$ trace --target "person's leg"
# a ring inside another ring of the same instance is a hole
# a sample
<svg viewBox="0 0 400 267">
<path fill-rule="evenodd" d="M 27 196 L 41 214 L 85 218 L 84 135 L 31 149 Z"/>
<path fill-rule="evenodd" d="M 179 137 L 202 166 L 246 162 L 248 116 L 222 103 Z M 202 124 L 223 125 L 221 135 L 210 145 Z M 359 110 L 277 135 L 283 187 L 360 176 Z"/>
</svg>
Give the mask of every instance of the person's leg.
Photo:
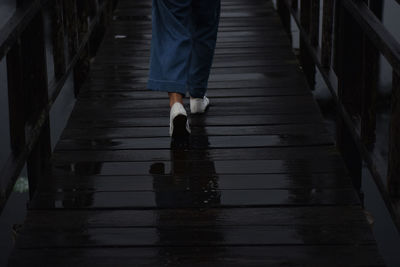
<svg viewBox="0 0 400 267">
<path fill-rule="evenodd" d="M 192 21 L 193 25 L 192 32 L 193 45 L 190 63 L 188 82 L 188 88 L 190 96 L 197 98 L 203 98 L 206 92 L 208 80 L 213 59 L 216 44 L 218 27 L 220 15 L 220 0 L 192 0 Z"/>
<path fill-rule="evenodd" d="M 148 88 L 152 90 L 163 91 L 171 93 L 178 93 L 182 95 L 170 94 L 172 101 L 182 101 L 181 97 L 185 95 L 187 90 L 187 80 L 191 49 L 192 47 L 191 34 L 189 29 L 190 21 L 191 0 L 153 0 L 152 23 L 152 38 L 150 64 L 150 71 L 149 75 Z"/>
<path fill-rule="evenodd" d="M 181 103 L 183 106 L 183 95 L 179 93 L 173 93 L 172 92 L 168 93 L 168 94 L 170 102 L 170 107 L 171 107 L 177 102 Z"/>
<path fill-rule="evenodd" d="M 186 136 L 190 134 L 190 128 L 188 123 L 186 110 L 183 106 L 183 99 L 187 90 L 187 80 L 192 44 L 190 28 L 191 0 L 153 0 L 152 23 L 152 39 L 150 63 L 150 69 L 148 85 L 148 89 L 168 92 L 170 103 L 170 135 L 174 138 Z"/>
</svg>

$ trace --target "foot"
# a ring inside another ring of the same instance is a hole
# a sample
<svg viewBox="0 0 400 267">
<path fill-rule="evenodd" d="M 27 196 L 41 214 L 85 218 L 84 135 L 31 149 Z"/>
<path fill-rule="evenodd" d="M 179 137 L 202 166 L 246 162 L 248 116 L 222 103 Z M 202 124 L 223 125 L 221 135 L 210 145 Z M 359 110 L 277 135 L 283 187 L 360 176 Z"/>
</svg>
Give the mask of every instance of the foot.
<svg viewBox="0 0 400 267">
<path fill-rule="evenodd" d="M 174 138 L 185 137 L 189 135 L 190 133 L 190 129 L 187 117 L 187 114 L 185 109 L 181 103 L 177 102 L 172 105 L 170 112 L 170 132 L 169 130 L 170 135 Z"/>
<path fill-rule="evenodd" d="M 209 100 L 205 95 L 203 98 L 196 98 L 190 97 L 190 104 L 191 114 L 202 113 L 204 113 L 209 105 L 210 101 Z"/>
</svg>

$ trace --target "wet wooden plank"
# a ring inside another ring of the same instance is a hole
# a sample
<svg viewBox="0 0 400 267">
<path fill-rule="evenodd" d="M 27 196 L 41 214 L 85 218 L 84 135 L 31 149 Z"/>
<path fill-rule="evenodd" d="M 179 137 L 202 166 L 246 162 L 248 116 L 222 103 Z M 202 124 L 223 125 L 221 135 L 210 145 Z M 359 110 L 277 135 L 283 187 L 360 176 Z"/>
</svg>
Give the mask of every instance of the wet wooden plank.
<svg viewBox="0 0 400 267">
<path fill-rule="evenodd" d="M 194 136 L 190 139 L 191 149 L 206 149 L 229 148 L 260 147 L 283 147 L 281 146 L 292 147 L 306 145 L 314 146 L 319 145 L 333 145 L 333 141 L 329 135 L 323 135 L 321 134 L 316 137 L 307 137 L 290 135 L 282 136 L 273 135 L 263 136 L 220 136 L 216 137 L 198 136 Z M 170 137 L 154 137 L 150 139 L 146 138 L 104 139 L 72 140 L 65 139 L 60 141 L 57 146 L 57 151 L 66 150 L 125 150 L 148 149 L 169 149 L 171 146 L 171 141 Z"/>
<path fill-rule="evenodd" d="M 248 55 L 239 56 L 225 55 L 216 56 L 216 60 L 213 62 L 213 66 L 217 67 L 238 66 L 266 66 L 275 65 L 292 64 L 296 64 L 296 61 L 291 57 L 277 57 L 271 56 L 267 58 L 266 56 L 260 57 L 255 56 L 257 55 Z M 111 57 L 106 59 L 98 60 L 97 62 L 105 65 L 109 64 L 118 65 L 131 65 L 143 68 L 148 68 L 149 61 L 147 57 L 137 58 L 134 60 L 127 58 L 122 58 L 116 59 Z"/>
<path fill-rule="evenodd" d="M 216 107 L 223 107 L 225 108 L 233 105 L 236 106 L 241 106 L 250 107 L 254 105 L 268 105 L 272 104 L 284 106 L 289 104 L 298 103 L 298 105 L 313 105 L 316 101 L 308 95 L 298 95 L 296 96 L 268 96 L 246 97 L 230 97 L 230 96 L 214 98 L 211 104 Z M 92 108 L 98 108 L 98 104 L 103 106 L 108 105 L 118 105 L 119 108 L 128 108 L 151 107 L 156 107 L 165 106 L 165 103 L 169 100 L 165 99 L 144 99 L 146 100 L 123 98 L 111 98 L 89 99 L 82 98 L 76 106 L 78 108 L 82 106 L 89 106 L 89 103 Z M 314 104 L 315 110 L 317 108 Z"/>
<path fill-rule="evenodd" d="M 279 103 L 272 103 L 268 105 L 263 105 L 263 103 L 255 103 L 250 106 L 243 105 L 233 106 L 235 105 L 216 106 L 211 102 L 210 108 L 207 112 L 208 119 L 203 116 L 193 115 L 189 119 L 193 127 L 207 127 L 209 122 L 215 125 L 220 120 L 226 121 L 224 124 L 218 125 L 222 127 L 228 125 L 230 121 L 232 125 L 245 124 L 246 119 L 251 116 L 256 117 L 251 121 L 264 121 L 259 124 L 279 124 L 273 122 L 280 118 L 282 119 L 281 124 L 294 124 L 299 125 L 299 123 L 291 123 L 294 117 L 303 118 L 301 121 L 311 127 L 314 121 L 306 118 L 309 116 L 313 116 L 318 109 L 313 105 L 309 105 L 305 103 L 288 102 L 286 106 Z M 112 118 L 119 120 L 125 120 L 131 118 L 135 118 L 143 120 L 153 117 L 157 117 L 168 122 L 168 116 L 169 110 L 168 101 L 164 99 L 156 99 L 161 105 L 152 107 L 146 104 L 146 99 L 142 99 L 142 104 L 138 102 L 138 106 L 130 106 L 128 101 L 120 105 L 111 103 L 107 104 L 107 110 L 101 110 L 98 108 L 101 104 L 96 103 L 96 107 L 81 105 L 76 107 L 70 119 L 78 122 L 90 120 L 92 121 L 102 117 L 102 126 L 107 127 L 106 121 Z M 117 121 L 109 127 L 116 127 Z M 91 101 L 100 103 L 101 99 Z M 185 105 L 190 113 L 189 106 Z M 151 126 L 150 123 L 146 123 L 147 126 Z M 318 128 L 317 123 L 313 126 Z M 88 98 L 86 102 L 90 102 Z"/>
<path fill-rule="evenodd" d="M 259 24 L 248 24 L 248 20 L 242 20 L 244 23 L 244 25 L 238 25 L 238 22 L 235 20 L 222 22 L 220 23 L 219 32 L 231 32 L 254 31 L 258 31 L 258 33 L 264 33 L 268 31 L 272 31 L 276 30 L 277 25 L 279 25 L 279 21 L 275 19 L 269 19 L 265 18 L 264 22 L 268 22 L 267 24 L 263 23 Z M 123 39 L 126 34 L 151 33 L 152 29 L 152 26 L 150 22 L 148 23 L 139 25 L 135 22 L 116 21 L 109 29 L 107 36 L 115 37 L 119 32 L 124 33 L 119 37 Z M 287 49 L 289 47 L 283 46 Z M 260 51 L 263 52 L 269 52 L 267 51 Z M 244 50 L 243 52 L 249 52 Z M 116 50 L 112 52 L 117 52 Z"/>
<path fill-rule="evenodd" d="M 290 49 L 287 42 L 265 42 L 245 41 L 240 41 L 236 42 L 228 43 L 230 42 L 222 43 L 217 43 L 217 49 L 230 48 L 249 48 L 247 49 L 256 48 L 261 48 L 270 49 L 279 47 L 280 48 L 287 47 Z M 98 51 L 103 52 L 102 48 L 110 48 L 112 47 L 116 49 L 119 48 L 129 47 L 129 49 L 140 50 L 149 50 L 150 40 L 143 40 L 137 39 L 139 40 L 133 40 L 128 43 L 117 43 L 119 42 L 109 43 L 106 44 Z"/>
<path fill-rule="evenodd" d="M 245 53 L 243 48 L 231 48 L 230 49 L 220 50 L 214 56 L 214 62 L 220 64 L 232 59 L 243 60 L 252 60 L 257 59 L 266 62 L 272 61 L 277 59 L 286 60 L 292 60 L 292 55 L 288 54 L 286 49 L 275 49 L 269 53 L 265 52 L 255 51 L 252 50 L 251 53 Z M 104 53 L 104 55 L 96 58 L 96 61 L 100 63 L 104 62 L 106 63 L 113 62 L 124 63 L 128 63 L 134 61 L 149 61 L 149 54 L 147 53 L 136 54 L 132 53 L 126 53 L 130 51 L 121 52 L 115 53 Z M 258 50 L 262 50 L 259 47 Z"/>
<path fill-rule="evenodd" d="M 212 71 L 210 76 L 211 82 L 218 81 L 218 78 L 225 77 L 229 78 L 228 74 L 232 77 L 231 80 L 238 80 L 239 77 L 243 77 L 246 75 L 245 79 L 242 78 L 242 80 L 251 80 L 271 78 L 283 78 L 292 75 L 296 76 L 298 79 L 302 75 L 300 70 L 297 66 L 293 65 L 285 65 L 265 66 L 262 71 L 258 68 L 253 66 L 242 67 L 232 65 L 228 67 L 214 68 Z M 142 78 L 148 76 L 148 70 L 144 69 L 135 69 L 127 67 L 121 66 L 122 67 L 114 68 L 111 67 L 107 68 L 97 68 L 91 71 L 90 79 L 92 80 L 98 77 L 103 78 L 102 79 L 115 77 L 128 78 Z M 267 83 L 260 87 L 263 88 L 271 88 Z M 297 87 L 297 84 L 293 82 L 293 83 L 287 87 Z M 104 74 L 105 77 L 100 77 Z"/>
<path fill-rule="evenodd" d="M 225 87 L 215 88 L 210 88 L 207 94 L 210 98 L 221 97 L 251 97 L 274 96 L 283 96 L 310 95 L 310 91 L 305 87 L 281 86 L 271 86 L 267 87 L 259 86 L 254 86 L 250 84 L 246 88 L 246 93 L 238 86 L 230 88 Z M 125 84 L 120 86 L 106 83 L 110 85 L 103 84 L 93 85 L 89 91 L 89 85 L 86 85 L 85 89 L 81 94 L 79 98 L 87 98 L 91 97 L 95 98 L 107 96 L 111 98 L 126 95 L 127 97 L 132 96 L 136 96 L 138 100 L 143 99 L 163 98 L 165 100 L 166 93 L 159 91 L 150 91 L 143 85 L 140 87 L 132 86 L 129 84 Z M 230 93 L 225 96 L 224 93 Z M 132 76 L 136 76 L 133 73 Z"/>
<path fill-rule="evenodd" d="M 321 124 L 293 124 L 289 125 L 247 126 L 237 126 L 233 127 L 227 126 L 206 126 L 192 127 L 191 130 L 192 131 L 191 135 L 196 136 L 198 135 L 203 136 L 207 134 L 207 136 L 230 136 L 253 135 L 275 135 L 286 136 L 292 134 L 305 137 L 312 136 L 316 136 L 320 134 L 326 135 L 327 131 L 324 124 L 320 123 Z M 166 137 L 170 135 L 165 131 L 165 127 L 116 127 L 114 128 L 88 128 L 84 129 L 74 128 L 69 128 L 65 129 L 61 137 L 63 139 L 73 139 L 77 140 L 84 139 L 103 139 L 124 138 L 147 137 Z M 297 130 L 294 133 L 293 128 Z"/>
<path fill-rule="evenodd" d="M 279 79 L 273 79 L 267 84 L 261 81 L 253 80 L 247 81 L 243 80 L 237 81 L 227 81 L 225 82 L 221 81 L 209 82 L 210 90 L 217 89 L 226 89 L 228 88 L 237 89 L 266 88 L 270 88 L 271 87 L 276 88 L 283 87 L 285 88 L 294 86 L 293 82 L 289 81 L 279 83 Z M 103 90 L 122 90 L 126 89 L 131 90 L 136 90 L 140 91 L 147 90 L 147 85 L 144 83 L 133 83 L 118 81 L 106 81 L 96 81 L 88 82 L 86 86 L 89 86 Z M 298 84 L 302 91 L 307 88 L 305 84 Z M 297 82 L 301 82 L 300 80 Z"/>
<path fill-rule="evenodd" d="M 215 51 L 215 56 L 220 58 L 228 55 L 233 56 L 238 54 L 251 56 L 256 55 L 262 55 L 263 57 L 272 56 L 270 57 L 286 54 L 288 47 L 276 46 L 256 47 L 250 50 L 245 48 L 237 47 L 221 49 Z M 132 59 L 141 58 L 149 58 L 150 54 L 150 49 L 147 47 L 143 47 L 143 49 L 134 49 L 133 47 L 125 45 L 126 46 L 120 46 L 120 50 L 116 50 L 116 46 L 110 46 L 109 48 L 105 48 L 101 51 L 106 55 L 102 56 L 98 56 L 95 60 L 104 60 L 109 59 L 113 57 L 114 59 L 127 57 Z M 125 36 L 123 35 L 114 35 L 117 36 Z"/>
<path fill-rule="evenodd" d="M 273 10 L 266 10 L 268 11 L 256 9 L 250 10 L 243 10 L 238 9 L 240 10 L 228 12 L 224 12 L 221 14 L 221 18 L 225 19 L 226 18 L 246 18 L 250 17 L 257 18 L 264 18 L 268 16 L 269 15 L 274 15 Z M 114 13 L 117 18 L 117 19 L 126 18 L 124 19 L 129 18 L 132 20 L 132 18 L 141 19 L 143 18 L 143 12 L 151 13 L 150 9 L 134 9 L 132 10 L 118 10 Z"/>
<path fill-rule="evenodd" d="M 89 228 L 78 231 L 65 231 L 59 232 L 55 235 L 49 231 L 31 231 L 28 233 L 21 232 L 19 237 L 23 245 L 19 245 L 18 248 L 55 248 L 78 247 L 103 247 L 107 246 L 111 247 L 144 246 L 219 246 L 224 245 L 259 246 L 284 245 L 288 244 L 293 245 L 322 245 L 326 244 L 335 245 L 360 245 L 373 244 L 374 240 L 369 227 L 365 225 L 356 227 L 355 225 L 345 227 L 332 225 L 292 226 L 287 226 L 278 225 L 274 226 L 226 226 L 192 227 L 181 226 L 152 228 L 148 227 L 132 228 Z"/>
<path fill-rule="evenodd" d="M 229 96 L 230 97 L 250 97 L 281 96 L 306 95 L 310 95 L 310 90 L 302 90 L 298 88 L 292 87 L 282 88 L 250 88 L 245 91 L 241 90 L 227 89 L 212 89 L 207 92 L 207 96 L 212 100 L 212 98 Z M 151 91 L 147 90 L 143 91 L 132 91 L 124 90 L 120 91 L 116 90 L 101 91 L 93 90 L 82 92 L 79 97 L 82 98 L 91 98 L 128 99 L 134 99 L 138 100 L 143 99 L 164 99 L 165 101 L 166 96 L 165 92 Z"/>
<path fill-rule="evenodd" d="M 210 75 L 210 81 L 220 81 L 243 80 L 261 80 L 268 81 L 268 78 L 283 78 L 289 76 L 293 76 L 293 78 L 299 78 L 303 77 L 300 69 L 296 66 L 280 65 L 263 69 L 257 68 L 253 66 L 247 67 L 236 67 L 232 65 L 228 67 L 218 68 L 213 69 Z M 93 70 L 89 77 L 90 80 L 94 80 L 97 78 L 100 80 L 107 78 L 111 79 L 116 77 L 125 78 L 142 78 L 137 82 L 144 81 L 144 78 L 148 76 L 148 71 L 144 70 L 128 70 L 116 69 L 102 70 L 96 69 L 98 70 Z M 296 87 L 296 83 L 293 80 L 292 87 Z M 267 83 L 263 86 L 265 89 L 268 85 Z M 228 58 L 229 54 L 226 55 Z"/>
<path fill-rule="evenodd" d="M 141 175 L 150 173 L 155 164 L 163 164 L 163 173 L 155 173 L 158 174 L 170 173 L 179 170 L 179 174 L 189 174 L 196 170 L 196 175 L 240 174 L 273 173 L 317 173 L 332 172 L 344 174 L 348 172 L 342 168 L 343 161 L 340 157 L 335 158 L 331 157 L 308 159 L 268 159 L 249 159 L 240 155 L 233 155 L 231 160 L 214 160 L 208 156 L 207 150 L 197 150 L 197 156 L 194 152 L 196 150 L 184 152 L 180 151 L 176 152 L 165 149 L 169 153 L 170 161 L 164 161 L 150 158 L 140 161 L 118 161 L 114 162 L 110 161 L 81 161 L 77 158 L 72 157 L 65 161 L 65 162 L 55 157 L 52 169 L 84 175 Z M 67 154 L 67 151 L 57 151 L 62 155 Z M 77 154 L 82 152 L 78 150 L 78 152 L 71 151 L 70 154 Z M 161 154 L 161 150 L 154 150 Z M 232 148 L 231 152 L 236 151 Z M 137 153 L 129 151 L 133 154 Z M 115 151 L 108 151 L 112 153 Z"/>
<path fill-rule="evenodd" d="M 210 160 L 227 160 L 240 158 L 249 160 L 272 159 L 283 159 L 288 161 L 296 159 L 305 160 L 323 159 L 330 160 L 340 157 L 335 147 L 331 146 L 326 146 L 312 147 L 304 146 L 302 147 L 284 147 L 276 148 L 272 147 L 268 148 L 243 148 L 231 149 L 197 150 L 193 150 L 186 156 L 188 160 L 204 159 L 206 157 Z M 144 150 L 135 150 L 135 152 L 126 150 L 104 151 L 89 151 L 83 150 L 54 152 L 53 162 L 63 163 L 80 162 L 113 162 L 150 161 L 160 161 L 169 160 L 174 157 L 170 150 L 153 150 L 148 149 Z"/>
<path fill-rule="evenodd" d="M 281 79 L 290 75 L 292 79 L 288 82 L 280 85 L 294 86 L 297 84 L 295 83 L 303 80 L 303 76 L 297 71 L 281 73 L 275 73 L 271 75 L 266 74 L 262 73 L 236 73 L 218 74 L 210 75 L 209 83 L 218 82 L 246 81 L 263 82 L 267 85 L 273 84 L 276 79 Z M 137 75 L 133 77 L 128 75 L 106 75 L 91 75 L 88 80 L 89 83 L 97 83 L 105 81 L 108 82 L 115 82 L 119 83 L 124 82 L 128 83 L 133 82 L 140 84 L 142 83 L 146 83 L 148 78 L 146 75 L 141 77 Z M 229 95 L 226 96 L 229 97 Z"/>
<path fill-rule="evenodd" d="M 298 245 L 286 246 L 257 246 L 203 247 L 166 247 L 146 248 L 142 247 L 128 248 L 102 248 L 92 249 L 84 248 L 50 249 L 31 250 L 21 249 L 17 250 L 11 262 L 12 266 L 24 266 L 29 265 L 33 262 L 42 262 L 41 266 L 83 266 L 94 265 L 99 266 L 124 265 L 128 262 L 133 262 L 138 265 L 143 266 L 219 266 L 313 266 L 386 266 L 381 258 L 376 257 L 377 246 L 373 245 L 342 245 L 308 246 Z"/>
<path fill-rule="evenodd" d="M 275 34 L 267 35 L 255 35 L 246 37 L 247 42 L 254 42 L 259 43 L 270 42 L 270 43 L 287 45 L 288 37 L 285 32 L 276 32 Z M 128 38 L 122 39 L 115 39 L 111 40 L 110 44 L 120 44 L 118 43 L 127 44 L 135 44 L 139 43 L 142 44 L 149 43 L 151 39 L 151 34 L 136 34 L 136 38 L 132 39 Z M 231 35 L 233 36 L 222 36 L 217 38 L 218 43 L 239 43 L 243 42 L 243 38 L 241 36 L 237 36 Z"/>
<path fill-rule="evenodd" d="M 201 122 L 198 120 L 193 120 L 192 126 L 231 126 L 260 125 L 295 124 L 301 121 L 305 123 L 311 123 L 320 118 L 321 114 L 310 113 L 306 116 L 303 114 L 288 114 L 266 115 L 258 115 L 250 116 L 252 115 L 221 116 L 205 117 Z M 81 117 L 79 120 L 77 119 L 69 121 L 67 127 L 77 128 L 102 127 L 102 128 L 125 127 L 140 126 L 138 127 L 149 126 L 162 126 L 169 127 L 169 121 L 165 117 L 139 120 L 135 118 L 121 118 L 109 119 L 107 118 L 95 120 L 89 118 Z M 109 108 L 108 106 L 104 106 L 104 108 Z"/>
<path fill-rule="evenodd" d="M 57 211 L 50 212 L 46 210 L 33 210 L 29 212 L 24 230 L 41 231 L 48 229 L 54 231 L 61 229 L 68 231 L 76 229 L 122 227 L 178 227 L 182 226 L 191 227 L 236 226 L 242 226 L 283 225 L 287 226 L 296 225 L 311 226 L 324 224 L 329 225 L 353 225 L 364 224 L 366 219 L 357 206 L 315 206 L 311 207 L 288 207 L 284 209 L 280 207 L 254 208 L 242 208 L 220 209 L 213 208 L 198 210 L 187 209 L 131 210 L 85 210 Z"/>
<path fill-rule="evenodd" d="M 175 176 L 166 174 L 157 176 L 162 182 L 157 184 L 157 190 L 171 190 L 175 189 L 183 191 L 189 188 L 199 188 L 210 182 L 217 179 L 218 183 L 218 189 L 223 190 L 229 190 L 244 189 L 248 190 L 259 189 L 294 189 L 307 188 L 312 189 L 331 188 L 351 188 L 351 183 L 347 175 L 338 176 L 336 173 L 319 173 L 303 174 L 285 173 L 283 174 L 219 174 L 202 176 L 202 175 L 191 174 L 179 175 Z M 154 176 L 150 175 L 96 175 L 88 176 L 71 173 L 55 173 L 50 179 L 43 181 L 40 185 L 41 192 L 62 192 L 85 191 L 95 192 L 96 191 L 148 191 L 154 189 Z"/>
<path fill-rule="evenodd" d="M 257 116 L 261 120 L 265 117 L 264 124 L 268 123 L 270 118 L 282 116 L 282 124 L 286 124 L 288 119 L 284 120 L 285 116 L 302 116 L 306 117 L 311 114 L 315 114 L 318 110 L 313 103 L 308 104 L 304 103 L 288 102 L 286 106 L 279 103 L 273 103 L 266 105 L 262 103 L 255 103 L 250 106 L 243 105 L 233 106 L 216 106 L 211 103 L 211 107 L 207 112 L 207 116 L 216 120 L 224 118 L 228 121 L 235 121 L 236 116 L 239 123 L 244 118 L 251 116 Z M 163 98 L 157 98 L 163 104 L 154 107 L 148 106 L 138 106 L 140 107 L 125 105 L 107 105 L 108 108 L 101 110 L 97 107 L 87 106 L 83 105 L 76 107 L 71 116 L 71 120 L 83 121 L 84 120 L 96 120 L 100 118 L 105 121 L 111 118 L 118 120 L 123 120 L 129 118 L 136 118 L 140 120 L 156 117 L 168 122 L 169 110 L 168 102 L 165 98 L 165 92 Z M 205 123 L 205 117 L 195 115 L 190 117 L 190 121 L 194 128 L 207 127 Z M 307 119 L 303 119 L 304 123 L 313 128 L 319 129 L 318 124 L 314 124 Z M 236 132 L 236 126 L 231 128 L 232 132 Z M 292 130 L 296 131 L 295 126 L 291 126 Z M 185 105 L 189 113 L 189 105 Z M 103 126 L 108 127 L 104 121 Z M 295 123 L 297 127 L 302 124 Z M 147 99 L 140 99 L 144 102 Z M 88 98 L 86 102 L 91 102 Z M 112 128 L 116 128 L 115 124 Z M 216 127 L 219 125 L 213 125 Z M 222 124 L 220 127 L 224 127 Z"/>
<path fill-rule="evenodd" d="M 243 190 L 221 190 L 205 191 L 185 190 L 163 191 L 99 192 L 76 192 L 38 193 L 30 203 L 28 208 L 37 210 L 44 209 L 136 209 L 191 208 L 202 208 L 219 207 L 223 208 L 238 207 L 262 207 L 277 206 L 282 207 L 291 206 L 358 205 L 360 204 L 358 197 L 353 189 L 317 189 L 302 188 L 298 189 Z"/>
<path fill-rule="evenodd" d="M 231 40 L 229 39 L 244 37 L 247 41 L 261 40 L 278 39 L 275 37 L 282 36 L 286 34 L 278 29 L 269 29 L 268 35 L 259 36 L 261 35 L 259 29 L 255 30 L 240 30 L 238 29 L 234 31 L 218 31 L 218 37 L 222 40 Z M 151 39 L 151 32 L 147 31 L 139 32 L 133 28 L 124 30 L 125 38 L 114 38 L 115 40 L 123 42 L 129 42 L 132 38 L 133 40 L 140 39 Z M 290 54 L 281 54 L 284 58 L 290 56 Z M 117 33 L 122 30 L 115 29 L 116 34 Z M 281 40 L 285 40 L 283 37 Z M 233 39 L 236 40 L 238 39 Z"/>
</svg>

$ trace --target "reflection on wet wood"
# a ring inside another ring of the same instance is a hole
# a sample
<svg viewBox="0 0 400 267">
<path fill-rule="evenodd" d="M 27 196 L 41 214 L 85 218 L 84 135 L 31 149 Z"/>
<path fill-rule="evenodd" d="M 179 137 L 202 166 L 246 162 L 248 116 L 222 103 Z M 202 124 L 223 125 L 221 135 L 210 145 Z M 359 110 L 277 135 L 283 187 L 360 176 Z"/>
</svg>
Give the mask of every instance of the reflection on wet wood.
<svg viewBox="0 0 400 267">
<path fill-rule="evenodd" d="M 164 93 L 148 92 L 145 87 L 148 72 L 151 0 L 120 0 L 110 28 L 72 115 L 52 158 L 51 177 L 41 180 L 37 193 L 31 202 L 25 223 L 18 235 L 16 247 L 10 260 L 11 266 L 29 265 L 54 266 L 116 266 L 123 265 L 160 266 L 383 266 L 375 242 L 344 164 L 324 126 L 321 115 L 292 53 L 283 28 L 270 1 L 223 0 L 223 12 L 215 61 L 211 76 L 209 94 L 212 105 L 205 115 L 191 116 L 193 135 L 180 146 L 171 145 L 168 135 L 168 103 Z M 127 38 L 114 38 L 117 34 Z"/>
</svg>

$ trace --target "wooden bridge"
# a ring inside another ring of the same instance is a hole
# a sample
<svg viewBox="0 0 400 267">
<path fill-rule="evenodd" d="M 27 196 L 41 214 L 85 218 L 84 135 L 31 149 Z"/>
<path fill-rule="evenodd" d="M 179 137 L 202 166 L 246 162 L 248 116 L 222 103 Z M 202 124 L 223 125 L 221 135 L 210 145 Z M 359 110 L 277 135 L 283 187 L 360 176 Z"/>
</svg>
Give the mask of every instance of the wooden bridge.
<svg viewBox="0 0 400 267">
<path fill-rule="evenodd" d="M 353 169 L 348 170 L 331 134 L 326 130 L 321 113 L 307 84 L 314 55 L 306 45 L 312 46 L 312 39 L 304 39 L 302 45 L 302 69 L 292 51 L 288 33 L 289 1 L 277 1 L 282 20 L 269 0 L 222 0 L 222 10 L 217 49 L 210 79 L 208 95 L 212 104 L 206 114 L 189 116 L 193 134 L 186 146 L 174 146 L 168 136 L 169 108 L 166 94 L 146 90 L 151 33 L 151 0 L 120 0 L 115 8 L 110 1 L 101 1 L 90 21 L 108 29 L 88 73 L 91 49 L 98 41 L 95 28 L 82 22 L 87 8 L 55 1 L 50 8 L 55 9 L 54 24 L 66 30 L 54 33 L 55 68 L 56 78 L 50 100 L 55 100 L 67 75 L 74 73 L 76 87 L 81 84 L 76 104 L 68 123 L 54 151 L 50 153 L 46 119 L 52 102 L 41 112 L 40 106 L 35 112 L 41 123 L 30 139 L 13 137 L 14 159 L 8 162 L 2 177 L 10 176 L 14 182 L 26 158 L 30 174 L 31 198 L 25 223 L 18 232 L 15 248 L 10 258 L 10 266 L 270 266 L 384 266 L 363 210 Z M 1 46 L 0 55 L 13 59 L 21 59 L 9 43 Z M 65 62 L 58 60 L 64 49 L 63 34 L 69 35 L 70 59 Z M 56 12 L 62 5 L 65 10 L 76 8 L 82 11 L 75 19 Z M 21 119 L 20 113 L 11 108 L 11 117 Z M 21 133 L 21 125 L 11 125 L 12 131 Z M 87 27 L 74 35 L 73 26 Z M 315 6 L 315 1 L 303 1 L 303 16 L 308 2 Z M 30 6 L 24 9 L 26 16 L 35 12 Z M 332 62 L 324 49 L 324 64 Z M 18 69 L 21 65 L 9 63 L 9 70 Z M 36 70 L 45 63 L 37 57 Z M 324 38 L 331 50 L 333 40 Z M 324 24 L 324 29 L 332 34 L 332 28 Z M 318 34 L 311 30 L 305 34 Z"/>
</svg>

